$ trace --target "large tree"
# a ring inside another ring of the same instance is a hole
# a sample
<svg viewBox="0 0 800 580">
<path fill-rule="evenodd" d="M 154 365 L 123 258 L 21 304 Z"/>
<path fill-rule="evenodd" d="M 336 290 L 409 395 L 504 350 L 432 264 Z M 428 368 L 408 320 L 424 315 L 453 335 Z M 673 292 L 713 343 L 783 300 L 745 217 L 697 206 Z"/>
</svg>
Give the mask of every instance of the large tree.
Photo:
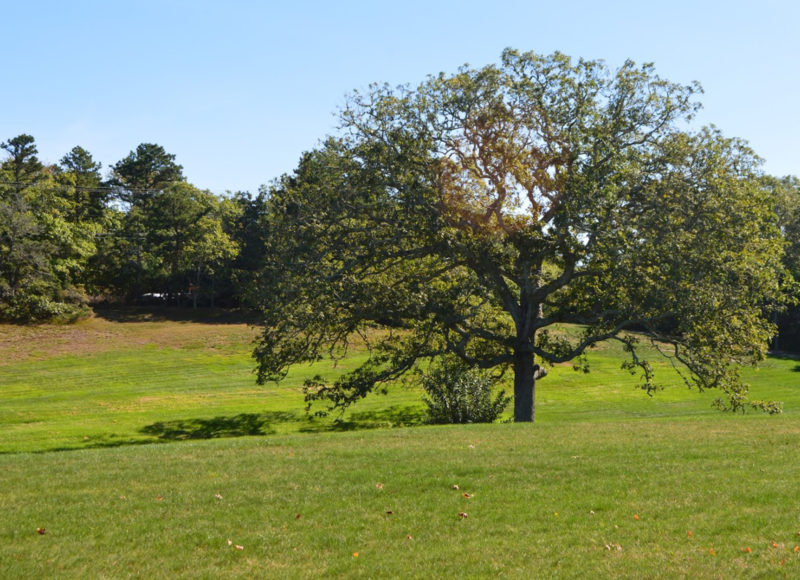
<svg viewBox="0 0 800 580">
<path fill-rule="evenodd" d="M 737 376 L 740 363 L 761 359 L 773 328 L 762 316 L 762 305 L 780 300 L 781 243 L 767 189 L 757 180 L 758 160 L 745 144 L 708 128 L 692 134 L 683 129 L 695 111 L 697 86 L 680 86 L 657 77 L 652 66 L 627 62 L 613 73 L 599 62 L 505 51 L 499 65 L 432 77 L 415 89 L 375 86 L 367 94 L 355 94 L 342 114 L 342 134 L 303 158 L 294 175 L 285 178 L 271 191 L 266 264 L 261 280 L 260 302 L 265 329 L 256 353 L 261 381 L 282 378 L 289 365 L 338 353 L 359 333 L 372 349 L 367 363 L 330 384 L 320 380 L 309 385 L 308 399 L 326 399 L 335 407 L 344 407 L 424 361 L 449 354 L 480 368 L 514 369 L 515 421 L 534 420 L 534 389 L 547 364 L 581 359 L 589 347 L 606 340 L 621 340 L 630 355 L 629 369 L 640 369 L 645 389 L 656 389 L 652 368 L 638 347 L 643 338 L 676 363 L 691 386 L 723 389 L 722 407 L 740 409 L 746 405 L 746 389 Z M 579 334 L 555 331 L 564 323 L 578 325 Z M 391 329 L 385 333 L 366 332 L 377 324 Z"/>
</svg>

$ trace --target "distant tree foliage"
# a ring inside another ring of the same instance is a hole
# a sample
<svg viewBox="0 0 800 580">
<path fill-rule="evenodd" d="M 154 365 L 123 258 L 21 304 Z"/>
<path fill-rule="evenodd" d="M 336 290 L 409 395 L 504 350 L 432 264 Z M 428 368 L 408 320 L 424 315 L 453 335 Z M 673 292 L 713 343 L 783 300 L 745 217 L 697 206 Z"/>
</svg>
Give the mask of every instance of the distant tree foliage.
<svg viewBox="0 0 800 580">
<path fill-rule="evenodd" d="M 174 183 L 185 181 L 181 166 L 175 162 L 176 155 L 167 153 L 161 145 L 148 143 L 143 143 L 112 167 L 112 183 L 120 187 L 118 194 L 122 200 L 133 205 L 137 205 L 148 199 L 157 192 Z"/>
<path fill-rule="evenodd" d="M 92 252 L 91 233 L 70 224 L 56 189 L 52 171 L 44 167 L 37 157 L 37 150 L 33 137 L 23 134 L 0 145 L 10 156 L 0 164 L 0 320 L 30 321 L 54 318 L 70 319 L 84 312 L 85 295 L 76 283 L 82 257 Z"/>
<path fill-rule="evenodd" d="M 109 196 L 109 189 L 103 181 L 100 171 L 103 164 L 94 161 L 91 154 L 80 146 L 76 146 L 66 155 L 62 158 L 58 166 L 54 168 L 57 182 L 63 186 L 62 196 L 68 204 L 68 212 L 71 222 L 78 223 L 86 220 L 93 221 L 101 219 L 105 210 Z"/>
<path fill-rule="evenodd" d="M 14 192 L 18 197 L 23 190 L 30 187 L 43 178 L 42 172 L 43 166 L 36 155 L 38 153 L 33 136 L 22 134 L 0 144 L 0 148 L 6 151 L 9 156 L 2 165 L 6 197 L 8 197 L 8 192 Z"/>
<path fill-rule="evenodd" d="M 246 283 L 235 283 L 233 279 L 250 280 L 253 276 L 244 272 L 257 261 L 252 255 L 241 266 L 233 267 L 246 241 L 236 236 L 254 239 L 255 224 L 246 224 L 246 235 L 239 224 L 246 213 L 243 208 L 252 202 L 250 195 L 242 192 L 233 201 L 188 184 L 174 156 L 156 144 L 142 144 L 112 167 L 108 181 L 102 177 L 102 165 L 85 149 L 76 145 L 56 165 L 46 166 L 39 161 L 33 136 L 22 134 L 0 144 L 6 158 L 0 160 L 0 320 L 25 322 L 55 319 L 69 320 L 83 315 L 90 300 L 120 300 L 138 304 L 148 296 L 172 305 L 215 306 L 221 293 L 221 304 L 238 305 L 247 291 Z"/>
</svg>

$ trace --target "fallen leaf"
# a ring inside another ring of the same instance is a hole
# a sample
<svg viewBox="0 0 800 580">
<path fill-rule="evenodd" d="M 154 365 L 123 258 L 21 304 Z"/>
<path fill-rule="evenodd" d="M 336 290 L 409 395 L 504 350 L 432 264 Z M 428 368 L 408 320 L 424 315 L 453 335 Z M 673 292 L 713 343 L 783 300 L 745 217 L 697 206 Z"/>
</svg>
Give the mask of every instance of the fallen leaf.
<svg viewBox="0 0 800 580">
<path fill-rule="evenodd" d="M 463 493 L 463 497 L 467 498 L 468 499 L 472 498 L 473 496 L 468 493 L 464 492 L 466 493 Z"/>
<path fill-rule="evenodd" d="M 235 549 L 239 550 L 243 550 L 244 548 L 243 546 L 239 545 L 234 545 Z"/>
<path fill-rule="evenodd" d="M 783 559 L 778 563 L 782 566 L 784 566 L 786 562 L 786 561 L 787 560 Z"/>
<path fill-rule="evenodd" d="M 160 495 L 159 494 L 156 498 L 157 501 L 162 501 L 164 498 Z"/>
<path fill-rule="evenodd" d="M 800 552 L 800 545 L 796 545 L 793 550 L 796 553 Z"/>
<path fill-rule="evenodd" d="M 465 512 L 460 512 L 458 515 L 462 518 L 467 518 L 468 516 L 469 515 Z"/>
<path fill-rule="evenodd" d="M 693 533 L 690 529 L 687 533 L 688 537 L 693 537 Z"/>
<path fill-rule="evenodd" d="M 715 556 L 716 554 L 715 550 L 712 548 L 710 546 L 708 550 L 710 555 Z"/>
<path fill-rule="evenodd" d="M 743 552 L 749 553 L 752 553 L 752 549 L 749 547 L 744 547 L 739 549 Z"/>
<path fill-rule="evenodd" d="M 772 541 L 771 544 L 772 547 L 774 548 L 778 548 L 779 546 L 779 545 L 776 541 Z"/>
<path fill-rule="evenodd" d="M 296 514 L 295 518 L 298 519 L 300 519 L 302 516 L 302 514 L 298 514 L 300 513 Z"/>
<path fill-rule="evenodd" d="M 46 533 L 46 529 L 42 527 L 38 527 L 37 529 L 37 533 L 40 535 L 44 535 Z"/>
<path fill-rule="evenodd" d="M 359 554 L 358 552 L 354 552 L 352 553 L 353 557 L 358 558 Z"/>
<path fill-rule="evenodd" d="M 633 518 L 638 521 L 640 519 L 638 514 L 634 514 Z"/>
<path fill-rule="evenodd" d="M 384 487 L 385 486 L 381 483 L 376 483 L 375 487 L 378 489 L 383 489 Z"/>
<path fill-rule="evenodd" d="M 559 517 L 559 512 L 554 512 L 554 516 L 556 517 Z"/>
</svg>

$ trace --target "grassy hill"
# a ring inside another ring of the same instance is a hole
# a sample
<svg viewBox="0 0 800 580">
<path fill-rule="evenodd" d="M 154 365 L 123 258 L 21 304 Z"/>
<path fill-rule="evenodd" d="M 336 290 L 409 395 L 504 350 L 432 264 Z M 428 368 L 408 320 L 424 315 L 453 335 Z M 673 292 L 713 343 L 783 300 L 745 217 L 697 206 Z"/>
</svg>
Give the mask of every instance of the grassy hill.
<svg viewBox="0 0 800 580">
<path fill-rule="evenodd" d="M 232 319 L 166 320 L 157 314 L 111 313 L 74 326 L 2 327 L 0 340 L 0 578 L 59 577 L 488 577 L 584 577 L 588 574 L 619 577 L 800 577 L 800 500 L 795 489 L 800 476 L 800 390 L 795 360 L 771 359 L 757 371 L 748 371 L 754 397 L 783 400 L 783 416 L 728 416 L 709 408 L 714 393 L 688 392 L 671 373 L 664 373 L 666 388 L 651 399 L 635 388 L 635 378 L 619 370 L 620 353 L 611 346 L 592 352 L 588 376 L 560 366 L 538 385 L 537 423 L 379 429 L 369 427 L 420 423 L 419 391 L 405 386 L 365 400 L 339 423 L 306 420 L 299 385 L 310 372 L 338 373 L 329 365 L 298 368 L 281 386 L 255 386 L 249 351 L 255 330 Z M 167 445 L 138 445 L 187 439 Z"/>
</svg>

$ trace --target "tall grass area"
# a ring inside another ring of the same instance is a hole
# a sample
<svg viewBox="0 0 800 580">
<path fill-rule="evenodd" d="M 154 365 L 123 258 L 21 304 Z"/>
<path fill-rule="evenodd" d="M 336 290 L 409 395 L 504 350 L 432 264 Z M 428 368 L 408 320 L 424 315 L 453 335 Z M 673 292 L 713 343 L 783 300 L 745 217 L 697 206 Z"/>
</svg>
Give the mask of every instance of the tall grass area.
<svg viewBox="0 0 800 580">
<path fill-rule="evenodd" d="M 339 422 L 306 419 L 300 386 L 304 377 L 318 372 L 334 375 L 365 356 L 357 352 L 334 368 L 329 364 L 296 368 L 283 385 L 255 386 L 250 353 L 255 330 L 230 320 L 179 321 L 137 316 L 96 318 L 71 327 L 2 327 L 0 335 L 0 578 L 63 577 L 235 578 L 240 577 L 586 577 L 800 577 L 800 461 L 800 363 L 772 357 L 758 371 L 747 371 L 753 397 L 784 401 L 784 415 L 724 415 L 710 407 L 716 394 L 689 392 L 663 364 L 665 389 L 652 398 L 635 388 L 636 379 L 620 370 L 621 354 L 613 345 L 592 352 L 590 375 L 559 365 L 538 385 L 536 425 L 421 426 L 420 389 L 397 386 L 386 396 L 369 397 Z M 413 424 L 413 428 L 366 429 Z"/>
</svg>

